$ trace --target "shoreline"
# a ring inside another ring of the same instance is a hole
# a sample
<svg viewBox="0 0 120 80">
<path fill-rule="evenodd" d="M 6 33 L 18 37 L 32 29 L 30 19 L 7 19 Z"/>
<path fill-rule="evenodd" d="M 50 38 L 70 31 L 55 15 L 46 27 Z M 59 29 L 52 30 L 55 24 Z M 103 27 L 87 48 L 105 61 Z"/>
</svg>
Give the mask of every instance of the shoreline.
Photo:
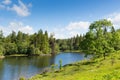
<svg viewBox="0 0 120 80">
<path fill-rule="evenodd" d="M 70 51 L 71 50 L 68 50 L 64 51 L 60 51 L 63 52 L 68 53 L 69 52 L 78 53 L 82 53 L 84 52 L 80 50 L 76 50 Z"/>
<path fill-rule="evenodd" d="M 111 77 L 110 80 L 113 79 L 118 80 L 119 78 L 115 76 L 120 76 L 119 74 L 120 72 L 120 64 L 119 66 L 120 61 L 119 57 L 120 53 L 119 55 L 120 52 L 114 52 L 115 54 L 114 53 L 115 59 L 114 58 L 115 62 L 116 63 L 112 63 L 111 60 L 111 56 L 113 56 L 112 54 L 106 57 L 106 59 L 105 59 L 102 57 L 96 58 L 95 60 L 93 59 L 88 60 L 84 60 L 77 62 L 69 64 L 63 66 L 61 70 L 59 69 L 60 70 L 55 70 L 55 69 L 51 71 L 52 72 L 46 70 L 44 73 L 37 74 L 33 76 L 30 78 L 28 79 L 31 80 L 50 80 L 54 79 L 59 80 L 65 80 L 63 79 L 72 80 L 70 79 L 75 80 L 100 80 L 105 79 L 103 80 L 109 79 L 104 77 L 107 75 Z M 63 76 L 64 75 L 66 76 Z"/>
<path fill-rule="evenodd" d="M 0 59 L 2 59 L 6 57 L 26 57 L 39 56 L 52 56 L 52 54 L 34 54 L 30 55 L 22 54 L 11 54 L 13 55 L 8 55 L 0 56 Z M 58 53 L 57 54 L 64 52 L 65 53 L 73 52 L 74 53 L 83 53 L 83 52 L 79 50 L 73 51 L 68 50 L 66 51 L 61 51 Z M 55 53 L 55 55 L 56 55 L 56 54 Z"/>
<path fill-rule="evenodd" d="M 0 56 L 0 60 L 1 59 L 5 58 L 5 56 Z"/>
<path fill-rule="evenodd" d="M 26 57 L 39 56 L 51 56 L 51 54 L 42 54 L 36 55 L 32 55 L 20 54 L 14 54 L 10 55 L 6 55 L 2 57 Z M 1 57 L 0 56 L 0 58 L 1 58 Z"/>
</svg>

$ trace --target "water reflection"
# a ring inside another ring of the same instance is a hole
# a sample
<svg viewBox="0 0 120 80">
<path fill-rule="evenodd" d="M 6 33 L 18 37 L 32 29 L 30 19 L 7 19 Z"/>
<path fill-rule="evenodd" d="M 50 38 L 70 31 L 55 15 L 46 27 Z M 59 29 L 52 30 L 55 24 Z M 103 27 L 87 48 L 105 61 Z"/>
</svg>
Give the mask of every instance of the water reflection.
<svg viewBox="0 0 120 80">
<path fill-rule="evenodd" d="M 36 57 L 38 56 L 30 57 L 7 57 L 1 60 L 0 61 L 0 80 L 16 80 L 20 77 L 23 76 L 27 78 L 32 76 L 36 74 L 41 72 L 44 68 L 49 67 L 51 66 L 49 65 L 55 64 L 59 64 L 59 61 L 61 58 L 63 65 L 68 64 L 72 62 L 78 61 L 84 59 L 84 54 L 74 53 L 62 53 L 60 54 L 59 54 L 55 56 L 40 56 Z"/>
</svg>

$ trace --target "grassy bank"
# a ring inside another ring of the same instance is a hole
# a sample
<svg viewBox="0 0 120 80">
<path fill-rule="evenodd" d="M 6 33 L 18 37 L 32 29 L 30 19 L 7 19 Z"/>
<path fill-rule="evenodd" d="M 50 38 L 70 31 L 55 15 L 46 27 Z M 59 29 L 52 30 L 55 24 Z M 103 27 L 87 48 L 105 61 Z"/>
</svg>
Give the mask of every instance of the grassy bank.
<svg viewBox="0 0 120 80">
<path fill-rule="evenodd" d="M 100 58 L 92 60 L 85 60 L 72 64 L 67 65 L 63 67 L 62 66 L 62 70 L 52 70 L 52 71 L 41 74 L 36 74 L 38 75 L 34 76 L 28 80 L 120 80 L 120 51 L 117 51 L 119 52 L 115 52 L 113 55 L 111 52 L 111 55 L 106 57 L 105 61 L 103 58 Z"/>
</svg>

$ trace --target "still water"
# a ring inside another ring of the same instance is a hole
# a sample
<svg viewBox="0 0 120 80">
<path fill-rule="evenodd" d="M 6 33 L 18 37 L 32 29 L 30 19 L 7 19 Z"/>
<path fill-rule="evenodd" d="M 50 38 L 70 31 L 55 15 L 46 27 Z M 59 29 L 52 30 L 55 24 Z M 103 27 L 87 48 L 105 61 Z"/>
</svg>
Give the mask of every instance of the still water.
<svg viewBox="0 0 120 80">
<path fill-rule="evenodd" d="M 62 65 L 64 65 L 84 59 L 84 54 L 76 53 L 61 53 L 55 56 L 42 56 L 26 57 L 7 57 L 3 59 L 0 60 L 0 80 L 19 80 L 19 77 L 23 76 L 24 77 L 29 78 L 33 76 L 38 73 L 42 72 L 45 68 L 50 67 L 50 65 L 55 64 L 59 64 L 59 60 L 62 60 Z"/>
</svg>

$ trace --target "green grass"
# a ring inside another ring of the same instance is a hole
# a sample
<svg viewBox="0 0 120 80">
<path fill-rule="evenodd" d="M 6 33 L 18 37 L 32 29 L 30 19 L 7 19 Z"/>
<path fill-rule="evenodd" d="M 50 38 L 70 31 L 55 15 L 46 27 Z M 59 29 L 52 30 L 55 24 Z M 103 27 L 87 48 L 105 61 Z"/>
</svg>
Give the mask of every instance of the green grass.
<svg viewBox="0 0 120 80">
<path fill-rule="evenodd" d="M 30 80 L 120 80 L 120 51 L 116 52 L 115 53 L 110 55 L 111 56 L 107 56 L 105 60 L 102 58 L 100 58 L 92 60 L 93 59 L 89 60 L 83 60 L 79 62 L 73 63 L 75 64 L 70 64 L 63 67 L 62 66 L 62 70 L 59 70 L 47 72 L 43 74 L 38 74 L 29 79 Z"/>
</svg>

